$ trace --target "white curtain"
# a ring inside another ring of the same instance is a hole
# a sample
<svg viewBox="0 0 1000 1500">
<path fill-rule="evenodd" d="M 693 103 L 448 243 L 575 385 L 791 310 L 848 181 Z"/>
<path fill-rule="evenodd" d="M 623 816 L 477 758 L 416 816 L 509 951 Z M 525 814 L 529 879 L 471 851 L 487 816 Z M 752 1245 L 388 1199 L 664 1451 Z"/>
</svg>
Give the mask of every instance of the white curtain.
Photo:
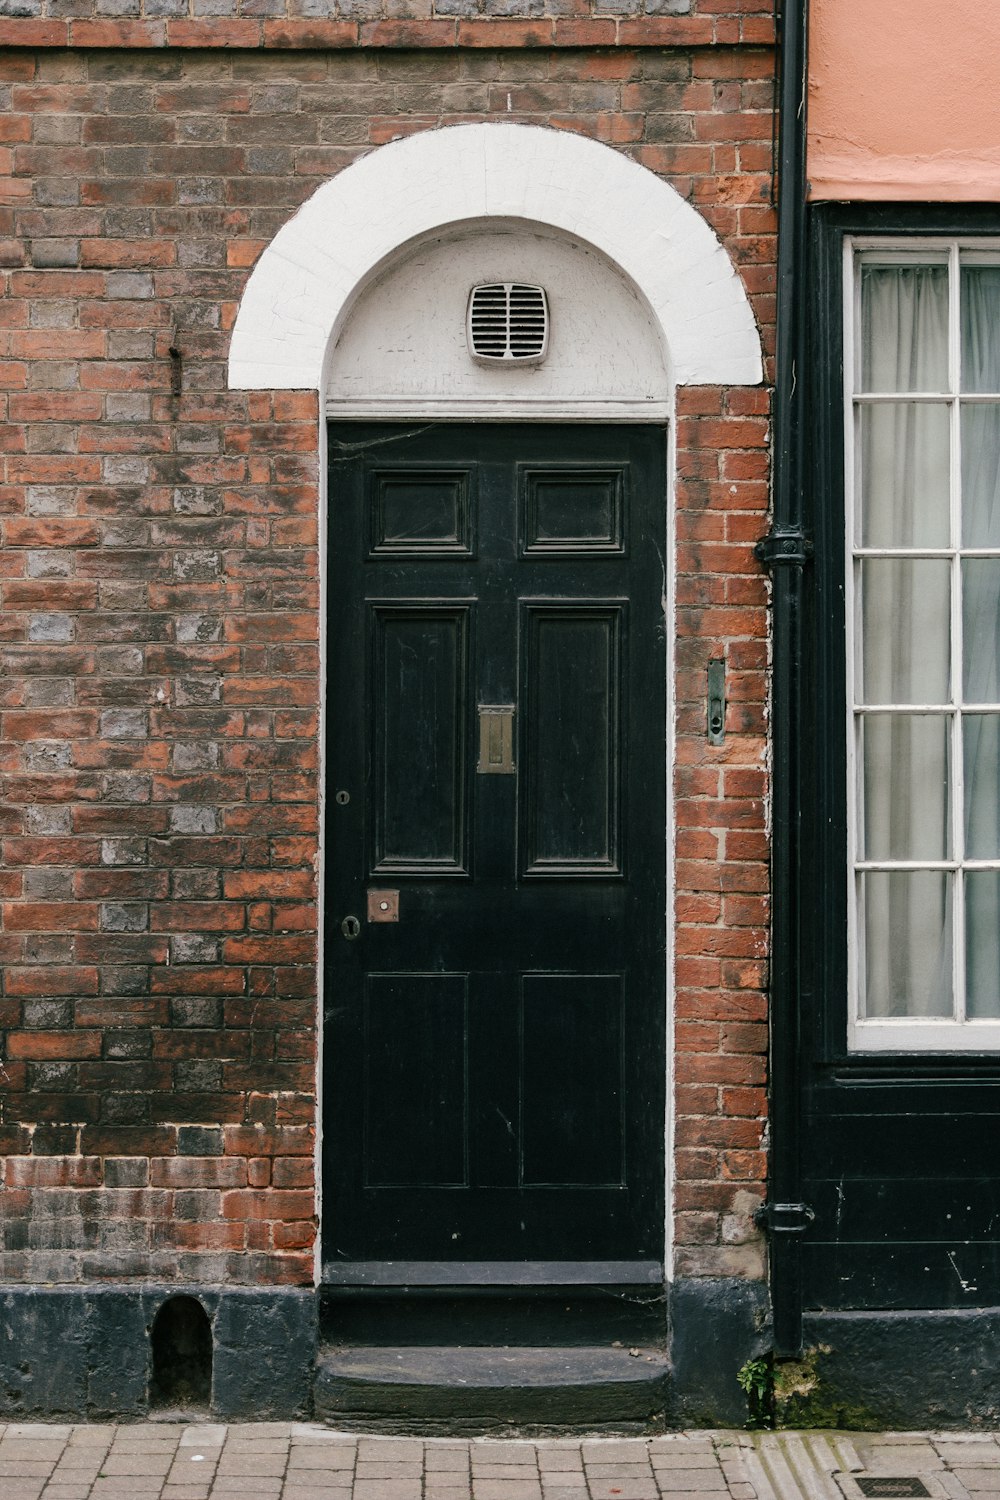
<svg viewBox="0 0 1000 1500">
<path fill-rule="evenodd" d="M 950 700 L 950 566 L 947 559 L 865 559 L 859 568 L 859 703 L 876 705 L 945 704 Z M 866 860 L 943 859 L 952 855 L 949 802 L 949 726 L 946 714 L 871 713 L 860 716 L 858 756 L 861 786 L 859 855 Z M 869 1016 L 952 1014 L 952 887 L 946 871 L 870 872 L 861 878 L 863 1014 Z M 899 401 L 862 406 L 860 416 L 860 542 L 869 548 L 934 548 L 949 545 L 949 416 L 947 404 Z M 948 391 L 948 272 L 944 264 L 862 268 L 861 384 L 864 391 L 896 394 Z"/>
<path fill-rule="evenodd" d="M 962 442 L 963 546 L 1000 549 L 1000 404 L 963 404 L 961 412 Z M 968 559 L 963 565 L 964 694 L 967 703 L 1000 702 L 1000 655 L 997 636 L 1000 619 L 1000 557 L 993 559 Z M 963 715 L 966 855 L 974 859 L 1000 859 L 1000 719 L 997 715 L 972 713 Z M 965 266 L 962 273 L 961 308 L 962 392 L 1000 394 L 1000 267 Z M 1000 874 L 981 870 L 966 875 L 967 1013 L 974 1017 L 1000 1017 Z"/>
</svg>

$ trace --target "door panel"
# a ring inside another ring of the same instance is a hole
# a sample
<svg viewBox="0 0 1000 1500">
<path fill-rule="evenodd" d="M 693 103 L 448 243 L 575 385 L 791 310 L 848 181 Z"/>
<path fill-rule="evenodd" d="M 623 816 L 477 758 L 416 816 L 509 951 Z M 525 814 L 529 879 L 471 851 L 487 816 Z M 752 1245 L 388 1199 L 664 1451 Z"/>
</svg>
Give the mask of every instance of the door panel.
<svg viewBox="0 0 1000 1500">
<path fill-rule="evenodd" d="M 625 1085 L 622 1068 L 623 975 L 526 975 L 522 982 L 521 1051 L 521 1184 L 530 1186 L 559 1185 L 621 1187 L 624 1181 L 624 1142 L 622 1104 Z"/>
<path fill-rule="evenodd" d="M 388 1262 L 450 1262 L 458 1276 L 473 1263 L 660 1262 L 663 1241 L 665 792 L 665 650 L 662 596 L 665 434 L 650 428 L 344 425 L 331 428 L 330 651 L 328 750 L 324 1273 L 333 1279 Z M 398 891 L 398 920 L 366 921 L 368 890 Z M 357 938 L 342 935 L 347 915 L 361 919 Z"/>
<path fill-rule="evenodd" d="M 525 831 L 523 872 L 526 876 L 547 875 L 571 876 L 619 874 L 620 828 L 619 824 L 620 706 L 624 604 L 613 604 L 602 608 L 555 604 L 527 605 L 521 634 L 526 646 L 523 675 L 524 766 L 522 778 Z"/>
<path fill-rule="evenodd" d="M 521 468 L 521 490 L 524 518 L 523 533 L 525 553 L 622 553 L 624 546 L 624 502 L 627 474 L 623 468 L 602 473 L 568 468 L 559 472 Z"/>
<path fill-rule="evenodd" d="M 466 820 L 466 755 L 469 607 L 426 605 L 377 605 L 372 608 L 372 631 L 370 700 L 374 711 L 371 766 L 374 773 L 372 874 L 409 873 L 465 874 Z"/>
<path fill-rule="evenodd" d="M 365 1186 L 369 1189 L 418 1185 L 464 1187 L 468 1185 L 468 1111 L 467 1066 L 468 989 L 466 976 L 441 974 L 372 974 L 367 977 L 365 999 Z M 425 1040 L 419 1055 L 414 1053 L 409 1041 L 416 1032 Z M 406 1130 L 399 1130 L 399 1118 L 405 1118 Z"/>
<path fill-rule="evenodd" d="M 372 474 L 370 489 L 371 519 L 371 554 L 385 556 L 429 556 L 453 553 L 471 555 L 475 502 L 474 470 L 439 472 L 414 468 Z"/>
</svg>

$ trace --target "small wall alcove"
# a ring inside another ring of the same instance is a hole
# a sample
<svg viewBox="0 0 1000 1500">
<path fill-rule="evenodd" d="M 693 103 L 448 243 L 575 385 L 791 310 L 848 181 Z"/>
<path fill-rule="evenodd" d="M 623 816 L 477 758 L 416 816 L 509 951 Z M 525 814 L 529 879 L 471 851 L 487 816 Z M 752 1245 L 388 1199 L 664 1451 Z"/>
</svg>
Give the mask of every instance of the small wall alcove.
<svg viewBox="0 0 1000 1500">
<path fill-rule="evenodd" d="M 199 1300 L 187 1295 L 170 1296 L 158 1309 L 151 1328 L 152 1373 L 149 1391 L 150 1410 L 208 1410 L 211 1402 L 213 1346 L 212 1329 L 207 1313 Z"/>
</svg>

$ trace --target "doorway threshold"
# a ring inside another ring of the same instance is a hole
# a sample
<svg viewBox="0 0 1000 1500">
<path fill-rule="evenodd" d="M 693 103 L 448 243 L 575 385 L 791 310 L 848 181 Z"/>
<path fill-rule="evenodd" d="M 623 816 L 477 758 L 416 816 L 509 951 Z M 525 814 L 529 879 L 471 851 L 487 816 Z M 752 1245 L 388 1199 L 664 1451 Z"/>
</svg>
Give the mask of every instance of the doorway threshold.
<svg viewBox="0 0 1000 1500">
<path fill-rule="evenodd" d="M 656 1286 L 663 1282 L 663 1266 L 658 1262 L 643 1260 L 612 1261 L 324 1261 L 322 1283 L 332 1286 L 406 1287 L 455 1286 L 484 1287 L 545 1287 L 629 1285 Z"/>
<path fill-rule="evenodd" d="M 467 1283 L 326 1284 L 320 1288 L 320 1340 L 329 1347 L 424 1347 L 463 1346 L 484 1348 L 523 1347 L 554 1348 L 636 1346 L 666 1348 L 667 1298 L 662 1283 L 627 1281 L 580 1284 L 566 1280 L 560 1284 Z"/>
</svg>

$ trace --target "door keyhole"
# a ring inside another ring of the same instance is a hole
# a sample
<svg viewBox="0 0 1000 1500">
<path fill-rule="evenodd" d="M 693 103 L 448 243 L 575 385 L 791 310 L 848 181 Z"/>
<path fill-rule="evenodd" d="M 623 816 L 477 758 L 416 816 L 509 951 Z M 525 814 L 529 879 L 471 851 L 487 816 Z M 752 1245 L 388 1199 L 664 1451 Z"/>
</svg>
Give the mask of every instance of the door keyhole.
<svg viewBox="0 0 1000 1500">
<path fill-rule="evenodd" d="M 341 926 L 341 930 L 344 937 L 349 940 L 353 940 L 360 936 L 361 928 L 361 923 L 357 916 L 351 915 L 346 915 L 342 921 Z"/>
</svg>

